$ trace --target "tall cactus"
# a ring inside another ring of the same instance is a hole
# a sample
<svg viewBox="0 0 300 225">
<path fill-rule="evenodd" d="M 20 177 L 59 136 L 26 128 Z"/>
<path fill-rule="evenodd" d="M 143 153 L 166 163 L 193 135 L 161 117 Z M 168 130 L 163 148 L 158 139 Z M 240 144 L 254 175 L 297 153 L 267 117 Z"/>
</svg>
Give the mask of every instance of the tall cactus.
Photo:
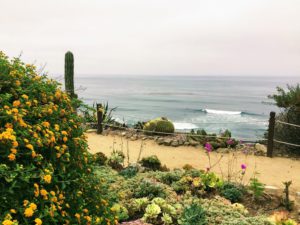
<svg viewBox="0 0 300 225">
<path fill-rule="evenodd" d="M 74 90 L 74 60 L 73 53 L 69 51 L 65 54 L 65 75 L 64 73 L 65 81 L 65 89 L 68 94 L 72 97 L 76 97 Z"/>
</svg>

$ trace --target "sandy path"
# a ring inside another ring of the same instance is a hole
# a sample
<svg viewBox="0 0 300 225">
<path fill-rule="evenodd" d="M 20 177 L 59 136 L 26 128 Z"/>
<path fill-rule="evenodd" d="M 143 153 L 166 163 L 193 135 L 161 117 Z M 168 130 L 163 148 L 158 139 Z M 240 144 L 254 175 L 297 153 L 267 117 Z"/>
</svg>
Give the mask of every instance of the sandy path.
<svg viewBox="0 0 300 225">
<path fill-rule="evenodd" d="M 227 176 L 228 172 L 228 165 L 232 165 L 232 171 L 239 174 L 241 163 L 248 165 L 244 179 L 245 182 L 253 175 L 255 171 L 259 173 L 258 178 L 263 183 L 281 188 L 283 187 L 282 182 L 285 181 L 292 180 L 293 183 L 291 187 L 291 191 L 300 191 L 300 160 L 296 160 L 284 158 L 270 158 L 258 156 L 246 156 L 239 152 L 232 163 L 227 163 L 233 158 L 231 154 L 223 154 L 223 157 L 218 165 L 211 170 L 223 176 Z M 166 164 L 168 168 L 180 168 L 186 164 L 189 164 L 196 168 L 203 169 L 207 168 L 209 164 L 208 158 L 203 148 L 197 147 L 191 147 L 181 146 L 176 148 L 172 147 L 158 145 L 152 140 L 145 141 L 141 157 L 153 155 L 157 155 L 163 164 Z M 133 141 L 129 141 L 127 139 L 116 136 L 108 136 L 98 135 L 94 133 L 88 133 L 87 136 L 90 149 L 90 152 L 95 153 L 100 151 L 109 156 L 113 149 L 120 150 L 122 149 L 122 141 L 123 143 L 123 150 L 126 155 L 127 149 L 127 143 L 128 141 L 130 159 L 131 162 L 136 162 L 140 149 L 142 141 L 141 140 Z M 211 154 L 211 165 L 218 161 L 222 154 L 213 152 Z"/>
</svg>

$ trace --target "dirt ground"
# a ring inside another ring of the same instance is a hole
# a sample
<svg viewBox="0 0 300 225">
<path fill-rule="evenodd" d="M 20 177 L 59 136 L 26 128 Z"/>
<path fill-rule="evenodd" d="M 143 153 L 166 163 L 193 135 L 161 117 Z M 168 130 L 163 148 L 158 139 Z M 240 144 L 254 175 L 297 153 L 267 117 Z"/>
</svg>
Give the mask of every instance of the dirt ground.
<svg viewBox="0 0 300 225">
<path fill-rule="evenodd" d="M 237 179 L 241 179 L 241 164 L 245 164 L 247 167 L 243 182 L 247 184 L 249 178 L 253 177 L 254 173 L 258 173 L 257 176 L 260 181 L 267 185 L 283 188 L 282 182 L 292 180 L 291 191 L 295 193 L 300 191 L 300 160 L 276 157 L 272 158 L 261 156 L 246 155 L 242 153 L 224 153 L 224 154 L 213 152 L 210 155 L 211 165 L 217 164 L 211 170 L 223 177 L 229 176 L 228 174 Z M 155 155 L 169 168 L 182 168 L 185 164 L 189 164 L 196 168 L 205 170 L 209 165 L 209 160 L 205 150 L 201 147 L 181 146 L 176 148 L 167 146 L 162 146 L 157 144 L 151 140 L 142 141 L 142 140 L 131 141 L 118 136 L 108 136 L 98 135 L 95 133 L 88 133 L 87 135 L 89 147 L 91 153 L 102 152 L 109 156 L 113 149 L 118 150 L 123 150 L 126 156 L 128 149 L 130 162 L 136 162 L 142 145 L 142 150 L 141 157 Z"/>
</svg>

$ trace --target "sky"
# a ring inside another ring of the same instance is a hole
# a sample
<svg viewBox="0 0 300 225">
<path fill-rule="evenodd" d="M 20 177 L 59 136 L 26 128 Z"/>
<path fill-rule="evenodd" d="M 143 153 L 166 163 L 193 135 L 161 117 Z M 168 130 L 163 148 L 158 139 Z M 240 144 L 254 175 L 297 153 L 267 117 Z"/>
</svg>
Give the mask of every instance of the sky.
<svg viewBox="0 0 300 225">
<path fill-rule="evenodd" d="M 50 74 L 63 74 L 64 68 L 64 55 L 66 51 L 73 51 L 75 59 L 75 72 L 77 76 L 92 75 L 130 75 L 199 75 L 266 76 L 300 76 L 300 0 L 156 0 L 25 0 L 0 0 L 0 50 L 4 51 L 8 56 L 13 57 L 22 54 L 21 59 L 28 63 L 34 63 L 39 67 L 45 66 L 45 70 Z"/>
</svg>

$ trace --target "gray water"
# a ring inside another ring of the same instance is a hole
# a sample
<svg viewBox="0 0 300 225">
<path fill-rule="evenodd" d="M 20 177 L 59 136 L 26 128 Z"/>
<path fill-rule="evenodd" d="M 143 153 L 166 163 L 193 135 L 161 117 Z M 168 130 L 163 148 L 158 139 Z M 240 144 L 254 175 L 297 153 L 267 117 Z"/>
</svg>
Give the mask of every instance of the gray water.
<svg viewBox="0 0 300 225">
<path fill-rule="evenodd" d="M 208 131 L 218 133 L 223 130 L 227 129 L 231 130 L 233 136 L 243 139 L 257 139 L 261 137 L 267 128 L 268 120 L 270 111 L 274 111 L 279 112 L 279 110 L 267 96 L 276 92 L 276 86 L 286 87 L 286 84 L 295 84 L 300 82 L 300 77 L 244 77 L 182 76 L 110 76 L 81 76 L 75 78 L 75 86 L 84 88 L 86 90 L 79 90 L 78 94 L 81 99 L 88 104 L 108 102 L 110 107 L 118 107 L 113 115 L 117 119 L 133 125 L 136 121 L 144 121 L 158 117 L 164 116 L 174 121 L 176 130 L 182 130 L 187 131 L 191 129 L 203 128 Z"/>
</svg>

